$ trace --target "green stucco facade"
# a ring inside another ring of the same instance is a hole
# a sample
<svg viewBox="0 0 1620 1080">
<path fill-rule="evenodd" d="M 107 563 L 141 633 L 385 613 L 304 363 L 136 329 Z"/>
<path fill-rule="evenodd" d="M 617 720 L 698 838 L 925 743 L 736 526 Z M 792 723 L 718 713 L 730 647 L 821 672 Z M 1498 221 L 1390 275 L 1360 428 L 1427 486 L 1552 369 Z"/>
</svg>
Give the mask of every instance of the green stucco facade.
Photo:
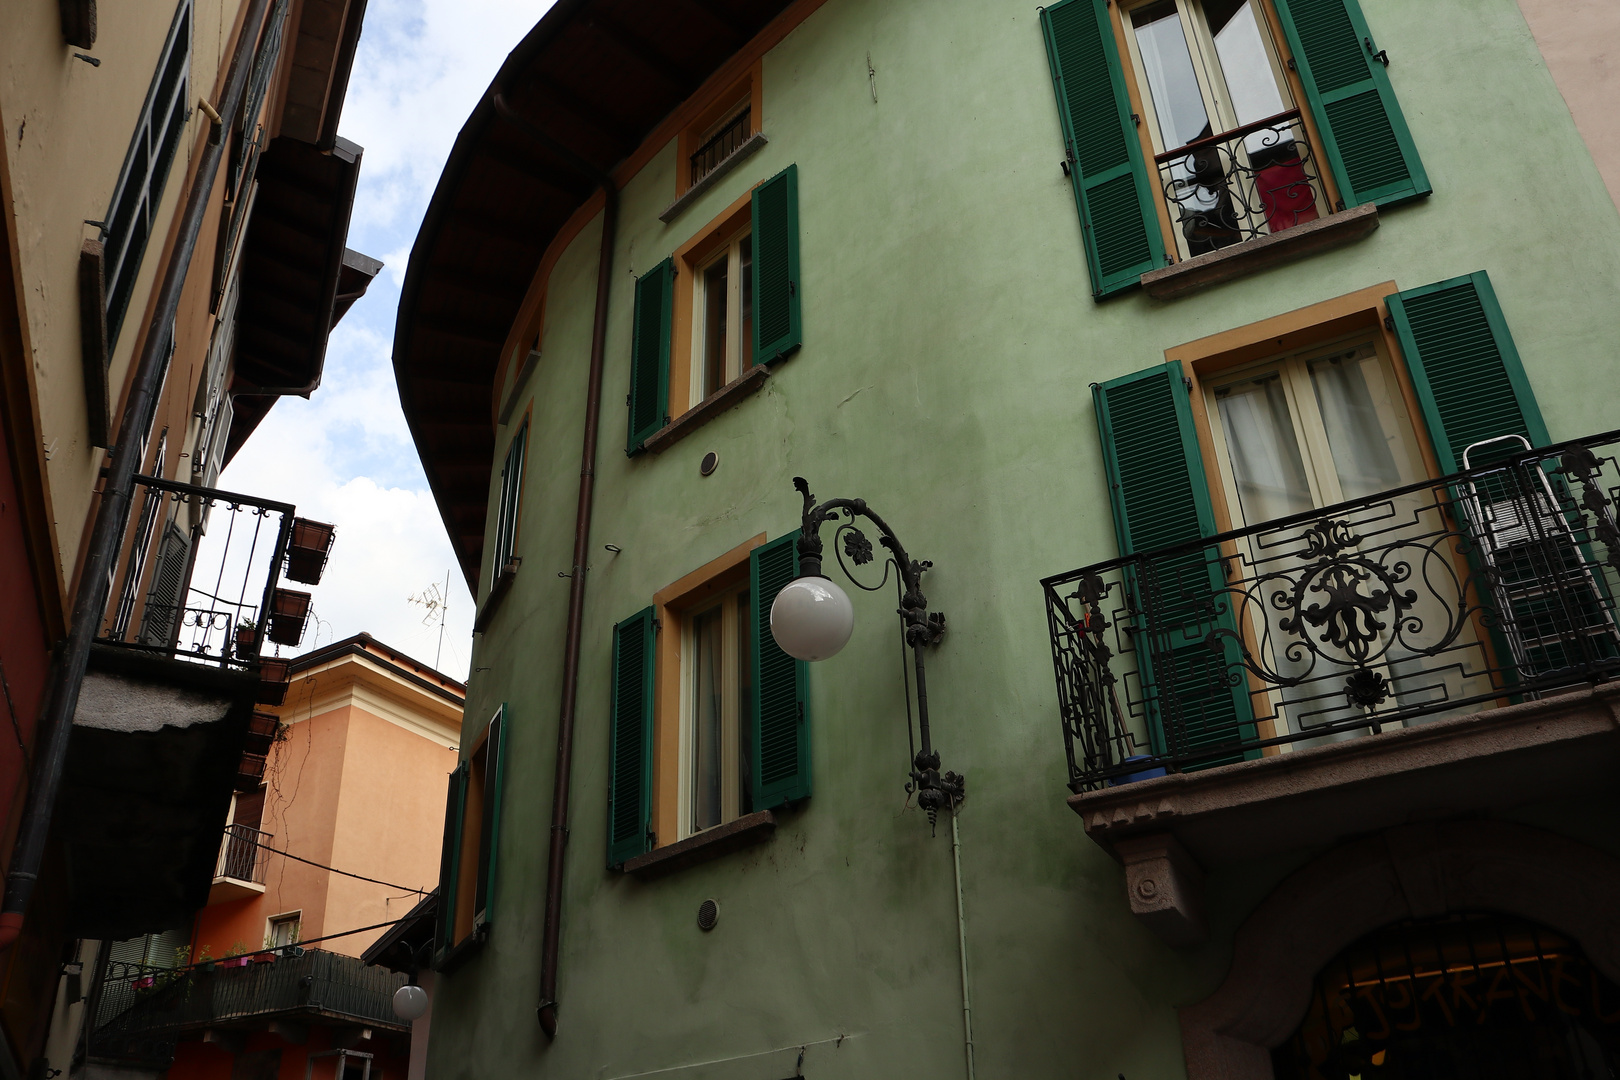
<svg viewBox="0 0 1620 1080">
<path fill-rule="evenodd" d="M 1355 244 L 1163 303 L 1138 292 L 1092 301 L 1036 6 L 1004 0 L 829 0 L 763 57 L 764 147 L 667 226 L 658 217 L 675 193 L 675 141 L 624 186 L 615 255 L 563 908 L 558 1037 L 549 1043 L 534 1019 L 564 627 L 600 234 L 598 220 L 571 242 L 548 278 L 541 363 L 521 392 L 533 404 L 517 580 L 474 649 L 467 730 L 507 703 L 508 742 L 493 925 L 484 947 L 436 984 L 429 1075 L 442 1080 L 517 1076 L 769 1080 L 797 1075 L 820 1077 L 963 1076 L 963 1022 L 950 835 L 907 804 L 905 706 L 891 593 L 855 593 L 856 636 L 837 658 L 810 667 L 814 796 L 784 814 L 767 843 L 646 883 L 604 868 L 611 630 L 667 585 L 760 532 L 774 538 L 798 527 L 797 474 L 821 497 L 865 497 L 933 568 L 925 580 L 931 607 L 949 615 L 949 634 L 929 658 L 931 713 L 945 765 L 969 779 L 958 823 L 978 1077 L 1175 1078 L 1185 1074 L 1176 1009 L 1211 994 L 1227 971 L 1233 929 L 1310 850 L 1210 875 L 1208 945 L 1173 951 L 1132 917 L 1118 863 L 1088 839 L 1070 808 L 1040 578 L 1117 554 L 1089 385 L 1150 366 L 1183 343 L 1392 280 L 1403 290 L 1484 269 L 1490 274 L 1553 441 L 1614 428 L 1614 343 L 1620 340 L 1620 218 L 1514 0 L 1361 0 L 1432 184 L 1433 196 L 1387 210 L 1377 231 Z M 661 455 L 625 456 L 623 446 L 634 281 L 750 188 L 794 163 L 799 171 L 804 345 L 761 390 Z M 1617 852 L 1612 806 L 1527 807 L 1516 814 Z M 704 934 L 695 915 L 705 897 L 719 901 L 719 926 Z M 698 459 L 712 449 L 719 469 L 702 478 Z"/>
</svg>

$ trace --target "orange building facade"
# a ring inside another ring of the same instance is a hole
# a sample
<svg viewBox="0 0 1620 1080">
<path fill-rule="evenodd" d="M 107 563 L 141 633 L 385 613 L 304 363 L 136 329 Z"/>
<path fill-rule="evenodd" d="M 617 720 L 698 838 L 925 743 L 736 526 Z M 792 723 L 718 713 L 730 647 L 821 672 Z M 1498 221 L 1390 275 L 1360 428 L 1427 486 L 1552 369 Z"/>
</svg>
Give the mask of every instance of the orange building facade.
<svg viewBox="0 0 1620 1080">
<path fill-rule="evenodd" d="M 164 1075 L 175 1080 L 294 1080 L 361 1077 L 407 1080 L 411 1026 L 391 1014 L 392 993 L 403 977 L 363 964 L 359 955 L 438 884 L 444 777 L 455 767 L 464 686 L 362 633 L 293 660 L 289 687 L 260 791 L 236 795 L 207 906 L 196 916 L 190 939 L 191 980 L 207 983 L 211 1007 L 164 1032 L 166 1022 L 155 1008 L 150 1013 L 149 1033 L 173 1040 L 173 1060 Z M 117 1020 L 101 1011 L 101 1030 L 128 1038 L 143 1028 L 138 1006 Z"/>
</svg>

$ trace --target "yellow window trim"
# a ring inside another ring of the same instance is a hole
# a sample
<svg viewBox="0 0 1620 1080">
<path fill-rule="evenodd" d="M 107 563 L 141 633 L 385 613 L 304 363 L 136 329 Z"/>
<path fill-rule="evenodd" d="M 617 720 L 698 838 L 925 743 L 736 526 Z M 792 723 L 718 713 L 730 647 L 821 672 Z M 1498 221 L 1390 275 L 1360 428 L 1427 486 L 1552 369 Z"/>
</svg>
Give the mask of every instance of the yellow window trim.
<svg viewBox="0 0 1620 1080">
<path fill-rule="evenodd" d="M 695 281 L 699 268 L 751 226 L 751 188 L 674 251 L 672 256 L 675 266 L 669 377 L 669 409 L 672 419 L 678 418 L 700 403 L 693 395 L 693 350 Z"/>
<path fill-rule="evenodd" d="M 652 795 L 652 822 L 658 848 L 675 842 L 683 834 L 680 826 L 682 678 L 683 666 L 682 645 L 686 614 L 748 580 L 750 553 L 767 542 L 766 533 L 760 533 L 654 593 L 655 614 L 663 627 L 656 637 Z"/>
</svg>

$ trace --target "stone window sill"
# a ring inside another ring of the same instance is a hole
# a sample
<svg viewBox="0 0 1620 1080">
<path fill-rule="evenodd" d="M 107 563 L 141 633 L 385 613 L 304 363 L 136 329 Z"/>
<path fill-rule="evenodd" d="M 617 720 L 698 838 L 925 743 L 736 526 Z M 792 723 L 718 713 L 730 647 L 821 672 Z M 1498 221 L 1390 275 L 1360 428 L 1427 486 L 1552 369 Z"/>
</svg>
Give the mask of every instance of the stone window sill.
<svg viewBox="0 0 1620 1080">
<path fill-rule="evenodd" d="M 735 149 L 732 153 L 670 204 L 660 215 L 660 219 L 667 224 L 671 222 L 717 183 L 723 177 L 744 160 L 766 144 L 768 140 L 762 132 L 755 132 Z"/>
<path fill-rule="evenodd" d="M 758 391 L 771 374 L 767 365 L 756 365 L 647 438 L 642 446 L 650 453 L 660 453 L 742 400 Z"/>
<path fill-rule="evenodd" d="M 514 581 L 522 560 L 518 557 L 514 557 L 509 560 L 498 576 L 476 617 L 473 629 L 474 634 L 484 632 L 499 608 L 502 601 L 509 591 Z"/>
<path fill-rule="evenodd" d="M 433 965 L 434 970 L 441 973 L 448 974 L 463 966 L 471 957 L 481 950 L 488 937 L 489 929 L 487 924 L 480 923 L 469 934 L 456 944 L 439 952 Z"/>
<path fill-rule="evenodd" d="M 765 841 L 774 833 L 776 821 L 772 812 L 767 810 L 750 814 L 687 838 L 674 844 L 659 848 L 628 860 L 623 865 L 623 871 L 644 880 L 651 880 Z"/>
<path fill-rule="evenodd" d="M 1379 226 L 1377 205 L 1369 203 L 1280 232 L 1244 242 L 1145 273 L 1140 280 L 1143 290 L 1156 299 L 1170 300 L 1230 280 L 1307 256 L 1343 246 L 1365 237 Z"/>
</svg>

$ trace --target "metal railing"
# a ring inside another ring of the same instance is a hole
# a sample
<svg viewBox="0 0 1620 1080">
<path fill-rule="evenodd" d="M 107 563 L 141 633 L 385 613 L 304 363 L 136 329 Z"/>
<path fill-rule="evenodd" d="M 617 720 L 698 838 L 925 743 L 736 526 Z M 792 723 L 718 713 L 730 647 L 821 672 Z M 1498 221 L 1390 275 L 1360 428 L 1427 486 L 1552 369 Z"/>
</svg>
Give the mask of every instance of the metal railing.
<svg viewBox="0 0 1620 1080">
<path fill-rule="evenodd" d="M 233 824 L 226 826 L 214 877 L 263 884 L 265 880 L 265 860 L 266 846 L 273 835 L 244 824 Z"/>
<path fill-rule="evenodd" d="M 320 950 L 294 950 L 302 955 L 281 955 L 265 952 L 176 971 L 128 974 L 109 970 L 102 994 L 105 1003 L 107 989 L 123 981 L 133 985 L 133 999 L 121 1010 L 98 1010 L 99 1023 L 92 1036 L 92 1055 L 115 1056 L 119 1045 L 151 1041 L 234 1021 L 296 1013 L 317 1014 L 400 1031 L 406 1027 L 393 1012 L 392 997 L 406 976 L 365 964 L 360 959 Z"/>
<path fill-rule="evenodd" d="M 751 106 L 744 108 L 728 123 L 691 154 L 690 162 L 690 184 L 696 184 L 739 148 L 750 137 Z"/>
<path fill-rule="evenodd" d="M 1470 447 L 1464 472 L 1168 548 L 1100 563 L 1043 580 L 1071 789 L 1076 792 L 1164 773 L 1218 765 L 1509 703 L 1620 675 L 1620 641 L 1613 600 L 1620 587 L 1616 431 L 1532 451 L 1518 436 Z"/>
<path fill-rule="evenodd" d="M 1281 232 L 1329 213 L 1325 189 L 1299 111 L 1289 110 L 1217 135 L 1200 139 L 1154 157 L 1167 207 L 1186 241 L 1189 254 L 1195 256 L 1247 240 Z"/>
<path fill-rule="evenodd" d="M 136 478 L 139 521 L 115 571 L 115 592 L 97 640 L 184 659 L 239 666 L 255 663 L 262 649 L 269 622 L 260 615 L 271 610 L 292 531 L 295 508 L 290 504 L 141 475 Z"/>
</svg>

